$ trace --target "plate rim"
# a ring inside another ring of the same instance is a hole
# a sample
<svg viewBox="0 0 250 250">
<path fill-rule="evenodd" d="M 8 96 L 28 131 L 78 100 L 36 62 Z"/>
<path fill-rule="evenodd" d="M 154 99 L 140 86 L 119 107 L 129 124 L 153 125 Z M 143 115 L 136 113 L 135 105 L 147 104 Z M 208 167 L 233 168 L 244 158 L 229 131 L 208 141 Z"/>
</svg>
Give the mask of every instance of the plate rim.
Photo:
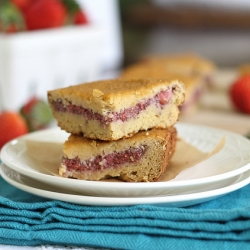
<svg viewBox="0 0 250 250">
<path fill-rule="evenodd" d="M 194 179 L 160 182 L 137 182 L 139 183 L 131 182 L 113 182 L 97 181 L 93 181 L 73 179 L 64 178 L 63 180 L 69 185 L 73 183 L 82 183 L 80 184 L 85 185 L 96 187 L 100 187 L 105 188 L 114 186 L 119 189 L 123 189 L 125 188 L 129 190 L 137 188 L 145 189 L 149 188 L 157 189 L 160 187 L 164 188 L 171 187 L 183 187 L 192 185 L 207 184 L 217 181 L 223 180 L 237 175 L 245 172 L 250 169 L 250 161 L 249 163 L 241 167 L 228 172 L 212 176 Z M 57 182 L 62 180 L 62 177 L 30 171 L 22 168 L 14 164 L 6 158 L 5 153 L 6 149 L 12 145 L 26 139 L 34 136 L 41 133 L 48 133 L 54 131 L 66 133 L 58 127 L 48 129 L 34 132 L 33 132 L 14 139 L 9 142 L 3 146 L 0 157 L 3 163 L 14 170 L 22 174 L 33 178 L 42 181 L 46 177 L 47 180 L 53 181 L 53 180 Z M 183 122 L 179 122 L 175 124 L 176 128 L 185 126 L 212 130 L 217 132 L 239 138 L 250 144 L 250 141 L 242 135 L 229 131 L 222 129 L 211 127 L 204 125 L 187 123 Z M 119 185 L 116 184 L 119 183 Z"/>
<path fill-rule="evenodd" d="M 201 192 L 189 194 L 176 195 L 172 196 L 165 195 L 146 197 L 103 197 L 89 196 L 73 194 L 68 194 L 36 188 L 17 181 L 12 179 L 6 175 L 3 169 L 5 167 L 10 169 L 20 174 L 20 173 L 3 164 L 0 164 L 0 174 L 5 181 L 16 188 L 34 195 L 52 200 L 57 200 L 70 203 L 82 205 L 107 206 L 130 206 L 128 205 L 159 204 L 172 205 L 175 207 L 181 207 L 190 206 L 190 201 L 192 206 L 193 205 L 199 204 L 219 197 L 225 195 L 242 188 L 250 183 L 250 170 L 247 171 L 241 174 L 241 179 L 235 183 L 224 187 L 212 190 Z M 186 201 L 187 205 L 180 205 Z M 97 202 L 93 202 L 93 199 L 97 200 Z M 248 176 L 244 178 L 247 173 Z M 52 197 L 54 195 L 57 197 Z"/>
</svg>

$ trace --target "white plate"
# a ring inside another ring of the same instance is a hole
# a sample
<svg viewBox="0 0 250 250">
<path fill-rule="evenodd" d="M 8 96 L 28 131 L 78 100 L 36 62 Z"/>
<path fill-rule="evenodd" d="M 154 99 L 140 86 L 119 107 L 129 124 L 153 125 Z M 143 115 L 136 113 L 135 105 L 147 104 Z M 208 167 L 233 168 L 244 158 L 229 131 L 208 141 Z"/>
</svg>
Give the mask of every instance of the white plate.
<svg viewBox="0 0 250 250">
<path fill-rule="evenodd" d="M 161 196 L 139 197 L 100 197 L 79 195 L 71 192 L 69 190 L 61 189 L 36 181 L 13 170 L 2 164 L 0 167 L 0 172 L 3 178 L 10 184 L 17 188 L 35 195 L 40 196 L 46 198 L 64 201 L 66 202 L 84 205 L 107 206 L 123 206 L 143 204 L 160 204 L 165 206 L 174 207 L 183 207 L 197 204 L 214 199 L 239 189 L 249 184 L 250 182 L 250 170 L 247 171 L 237 176 L 232 183 L 226 186 L 222 187 L 218 189 L 210 190 L 202 192 L 198 192 L 190 194 L 170 196 Z"/>
<path fill-rule="evenodd" d="M 88 181 L 71 179 L 67 179 L 51 175 L 39 166 L 39 164 L 28 156 L 25 144 L 25 139 L 46 140 L 60 142 L 64 142 L 68 134 L 58 129 L 50 129 L 29 134 L 12 141 L 7 144 L 2 148 L 1 159 L 6 165 L 22 174 L 50 185 L 57 187 L 65 188 L 82 194 L 96 196 L 151 196 L 167 194 L 174 194 L 182 192 L 186 190 L 190 193 L 195 188 L 202 188 L 208 185 L 215 184 L 227 179 L 238 175 L 250 169 L 250 141 L 242 136 L 231 132 L 198 125 L 187 124 L 179 122 L 176 126 L 179 136 L 203 152 L 208 152 L 212 150 L 224 134 L 226 137 L 226 143 L 219 158 L 215 159 L 213 162 L 221 173 L 213 176 L 206 177 L 188 180 L 180 180 L 164 182 L 144 183 L 105 182 L 103 181 Z"/>
</svg>

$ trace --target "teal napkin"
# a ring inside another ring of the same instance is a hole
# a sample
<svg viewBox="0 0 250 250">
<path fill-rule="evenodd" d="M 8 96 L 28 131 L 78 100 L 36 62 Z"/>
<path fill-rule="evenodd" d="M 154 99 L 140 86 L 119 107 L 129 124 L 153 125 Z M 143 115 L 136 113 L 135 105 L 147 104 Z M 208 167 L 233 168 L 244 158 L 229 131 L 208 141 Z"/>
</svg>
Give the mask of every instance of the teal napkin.
<svg viewBox="0 0 250 250">
<path fill-rule="evenodd" d="M 170 208 L 165 206 L 151 205 L 121 206 L 106 207 L 74 205 L 69 203 L 41 198 L 19 190 L 7 183 L 0 177 L 0 244 L 17 245 L 37 245 L 46 244 L 65 245 L 115 249 L 141 249 L 145 250 L 164 249 L 227 249 L 250 249 L 250 185 L 232 193 L 202 204 L 183 208 Z"/>
</svg>

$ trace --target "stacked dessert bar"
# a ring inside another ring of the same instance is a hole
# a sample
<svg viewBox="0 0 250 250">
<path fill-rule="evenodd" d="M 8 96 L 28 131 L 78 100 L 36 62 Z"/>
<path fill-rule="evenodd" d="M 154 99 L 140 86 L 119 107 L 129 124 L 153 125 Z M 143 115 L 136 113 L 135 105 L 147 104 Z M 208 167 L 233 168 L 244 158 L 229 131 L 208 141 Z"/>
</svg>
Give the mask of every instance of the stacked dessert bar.
<svg viewBox="0 0 250 250">
<path fill-rule="evenodd" d="M 210 61 L 195 54 L 187 53 L 189 54 L 180 54 L 157 56 L 153 56 L 145 58 L 138 62 L 128 66 L 122 71 L 120 77 L 128 79 L 141 77 L 146 78 L 174 78 L 178 79 L 184 83 L 186 88 L 186 95 L 184 104 L 180 107 L 181 109 L 181 114 L 189 114 L 196 109 L 199 99 L 209 86 L 211 84 L 214 73 L 216 68 L 214 64 Z"/>
<path fill-rule="evenodd" d="M 183 84 L 177 80 L 155 79 L 135 79 L 131 80 L 119 79 L 113 79 L 82 84 L 54 90 L 48 92 L 48 100 L 55 118 L 62 129 L 70 133 L 68 140 L 64 144 L 64 153 L 59 171 L 60 176 L 88 180 L 101 180 L 115 177 L 123 181 L 134 182 L 149 182 L 156 181 L 162 174 L 168 166 L 175 148 L 176 138 L 176 130 L 174 126 L 178 119 L 179 113 L 179 107 L 185 100 L 185 89 Z"/>
</svg>

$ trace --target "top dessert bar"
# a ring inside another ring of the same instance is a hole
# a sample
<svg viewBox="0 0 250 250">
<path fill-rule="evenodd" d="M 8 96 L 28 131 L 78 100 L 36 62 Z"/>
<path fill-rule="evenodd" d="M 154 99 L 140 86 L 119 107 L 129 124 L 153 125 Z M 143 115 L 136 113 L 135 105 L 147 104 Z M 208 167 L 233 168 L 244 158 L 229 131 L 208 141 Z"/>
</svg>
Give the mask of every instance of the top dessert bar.
<svg viewBox="0 0 250 250">
<path fill-rule="evenodd" d="M 130 80 L 120 79 L 113 79 L 111 80 L 99 81 L 72 86 L 60 89 L 53 90 L 48 92 L 48 100 L 55 118 L 62 129 L 70 133 L 78 135 L 82 135 L 87 138 L 104 140 L 108 141 L 115 140 L 125 137 L 129 137 L 142 130 L 147 130 L 154 127 L 159 128 L 167 128 L 173 126 L 178 119 L 179 111 L 179 106 L 184 102 L 185 96 L 185 88 L 183 84 L 177 80 L 157 79 L 134 79 Z"/>
</svg>

